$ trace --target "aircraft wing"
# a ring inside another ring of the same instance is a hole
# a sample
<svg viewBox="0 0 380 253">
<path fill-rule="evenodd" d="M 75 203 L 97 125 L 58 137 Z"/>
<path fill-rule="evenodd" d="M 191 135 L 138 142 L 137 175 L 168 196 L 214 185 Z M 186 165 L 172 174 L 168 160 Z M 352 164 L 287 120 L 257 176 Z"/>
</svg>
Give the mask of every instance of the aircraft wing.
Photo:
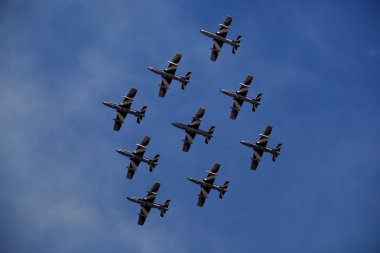
<svg viewBox="0 0 380 253">
<path fill-rule="evenodd" d="M 158 191 L 160 187 L 160 183 L 155 183 L 150 190 L 147 195 L 143 200 L 147 202 L 149 202 L 153 203 L 156 197 Z M 139 216 L 138 223 L 139 225 L 143 225 L 146 219 L 151 208 L 150 206 L 146 206 L 142 204 L 141 206 L 141 210 Z"/>
<path fill-rule="evenodd" d="M 236 119 L 237 116 L 244 101 L 243 100 L 234 98 L 233 101 L 234 101 L 232 107 L 231 106 L 231 111 L 230 118 L 232 119 Z"/>
<path fill-rule="evenodd" d="M 138 144 L 135 146 L 137 146 L 136 150 L 133 151 L 133 155 L 134 154 L 137 156 L 143 157 L 143 156 L 148 145 L 149 144 L 150 138 L 149 136 L 145 136 L 142 141 Z M 135 159 L 131 158 L 130 161 L 129 167 L 128 168 L 127 177 L 128 179 L 132 179 L 140 163 L 140 160 Z"/>
<path fill-rule="evenodd" d="M 249 75 L 247 75 L 247 76 L 243 83 L 242 82 L 240 88 L 237 92 L 236 90 L 236 93 L 242 96 L 246 96 L 248 91 L 250 87 L 250 85 L 253 79 L 253 76 Z"/>
<path fill-rule="evenodd" d="M 131 157 L 130 162 L 127 173 L 127 177 L 128 179 L 132 179 L 140 163 L 140 161 L 132 158 Z"/>
<path fill-rule="evenodd" d="M 260 134 L 260 137 L 259 140 L 255 143 L 259 146 L 266 147 L 272 130 L 272 126 L 267 126 L 264 131 L 263 134 Z"/>
<path fill-rule="evenodd" d="M 192 143 L 194 139 L 196 134 L 194 133 L 190 133 L 186 131 L 185 132 L 186 134 L 185 139 L 183 144 L 183 148 L 182 151 L 187 152 L 188 152 Z"/>
<path fill-rule="evenodd" d="M 228 15 L 223 23 L 224 24 L 220 24 L 220 27 L 217 33 L 215 33 L 219 36 L 226 38 L 227 34 L 229 30 L 229 28 L 232 22 L 232 17 L 229 16 Z"/>
<path fill-rule="evenodd" d="M 124 112 L 117 111 L 117 113 L 114 125 L 114 129 L 115 131 L 119 131 L 122 125 L 127 114 L 128 113 Z"/>
<path fill-rule="evenodd" d="M 192 121 L 188 126 L 193 128 L 198 129 L 203 118 L 203 117 L 205 110 L 206 109 L 200 108 L 194 117 Z M 187 131 L 185 131 L 186 135 L 184 141 L 183 148 L 182 150 L 187 153 L 194 139 L 196 134 L 195 133 L 191 133 Z"/>
<path fill-rule="evenodd" d="M 144 224 L 146 219 L 148 216 L 149 212 L 151 208 L 150 206 L 145 206 L 141 205 L 141 209 L 139 214 L 138 223 L 139 225 L 143 225 Z"/>
<path fill-rule="evenodd" d="M 174 75 L 176 71 L 178 65 L 181 59 L 182 55 L 178 53 L 177 53 L 171 61 L 169 61 L 169 65 L 168 66 L 164 71 L 167 73 L 173 74 Z"/>
<path fill-rule="evenodd" d="M 153 203 L 156 197 L 158 191 L 160 187 L 160 183 L 155 183 L 150 190 L 147 195 L 144 199 L 144 200 L 148 202 L 152 202 Z"/>
<path fill-rule="evenodd" d="M 215 163 L 211 171 L 208 171 L 208 173 L 207 177 L 203 179 L 203 181 L 209 183 L 209 184 L 213 184 L 217 175 L 217 173 L 220 167 L 220 164 L 216 163 Z"/>
<path fill-rule="evenodd" d="M 167 91 L 172 80 L 172 78 L 166 77 L 162 77 L 162 80 L 160 86 L 159 95 L 160 97 L 164 97 Z"/>
<path fill-rule="evenodd" d="M 217 40 L 214 39 L 213 41 L 213 45 L 210 59 L 212 61 L 216 61 L 218 57 L 220 50 L 221 52 L 222 45 L 223 47 L 224 42 Z"/>
<path fill-rule="evenodd" d="M 249 89 L 251 83 L 253 79 L 253 76 L 249 75 L 247 75 L 247 76 L 243 83 L 242 82 L 240 88 L 236 93 L 243 96 L 246 96 Z M 244 102 L 244 101 L 240 99 L 234 98 L 233 101 L 234 101 L 230 117 L 232 119 L 236 119 L 237 116 Z"/>
<path fill-rule="evenodd" d="M 256 170 L 258 166 L 260 161 L 263 154 L 263 151 L 261 150 L 254 150 L 254 153 L 252 158 L 251 167 L 252 170 Z"/>
<path fill-rule="evenodd" d="M 138 156 L 143 157 L 144 154 L 150 141 L 150 137 L 149 136 L 145 136 L 141 142 L 139 143 L 141 144 L 136 144 L 137 148 L 133 151 L 133 155 L 134 154 Z"/>
<path fill-rule="evenodd" d="M 133 88 L 131 88 L 128 94 L 129 95 L 122 97 L 124 98 L 123 102 L 119 104 L 122 107 L 128 109 L 130 108 L 133 102 L 135 96 L 137 92 L 137 89 Z M 123 111 L 117 111 L 117 113 L 114 125 L 114 129 L 115 131 L 119 131 L 123 123 L 125 118 L 127 115 L 127 113 Z"/>
<path fill-rule="evenodd" d="M 129 109 L 131 106 L 133 102 L 135 96 L 137 92 L 137 89 L 133 88 L 131 88 L 128 94 L 128 95 L 123 97 L 124 99 L 122 103 L 120 103 L 120 105 L 121 107 Z"/>
<path fill-rule="evenodd" d="M 199 196 L 197 205 L 201 207 L 203 206 L 206 200 L 211 189 L 212 188 L 207 187 L 203 187 L 202 185 L 200 193 L 198 196 Z"/>
<path fill-rule="evenodd" d="M 272 126 L 267 126 L 264 131 L 263 134 L 260 134 L 260 138 L 259 139 L 256 143 L 257 145 L 262 147 L 266 147 L 272 130 Z M 254 149 L 254 153 L 252 158 L 251 169 L 256 170 L 263 154 L 265 152 L 261 150 Z"/>
<path fill-rule="evenodd" d="M 228 15 L 222 25 L 221 23 L 219 29 L 216 33 L 216 35 L 226 38 L 230 26 L 232 21 L 232 17 L 229 16 Z M 212 61 L 216 61 L 217 58 L 219 53 L 220 52 L 224 42 L 214 39 L 213 42 L 213 46 L 211 55 L 210 60 Z"/>
<path fill-rule="evenodd" d="M 206 110 L 202 108 L 201 107 L 193 118 L 192 122 L 187 126 L 198 129 L 203 118 L 205 111 Z"/>
<path fill-rule="evenodd" d="M 217 175 L 217 173 L 220 167 L 220 164 L 217 163 L 216 162 L 210 172 L 209 170 L 208 173 L 207 177 L 202 180 L 205 182 L 211 184 L 213 184 Z M 201 186 L 201 190 L 199 196 L 197 205 L 201 207 L 203 206 L 206 200 L 211 189 L 212 188 Z"/>
</svg>

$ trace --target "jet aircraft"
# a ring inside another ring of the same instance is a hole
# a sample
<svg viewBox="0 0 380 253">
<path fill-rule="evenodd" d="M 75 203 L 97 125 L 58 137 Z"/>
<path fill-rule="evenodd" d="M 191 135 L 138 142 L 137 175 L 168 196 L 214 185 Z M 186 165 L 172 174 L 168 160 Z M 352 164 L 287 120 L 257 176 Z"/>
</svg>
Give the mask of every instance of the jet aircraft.
<svg viewBox="0 0 380 253">
<path fill-rule="evenodd" d="M 272 126 L 267 126 L 264 131 L 262 135 L 261 133 L 259 139 L 256 143 L 252 143 L 244 140 L 240 141 L 240 143 L 246 146 L 253 148 L 254 152 L 254 154 L 252 158 L 251 168 L 252 170 L 256 170 L 264 152 L 266 152 L 272 154 L 272 161 L 274 162 L 280 154 L 280 152 L 282 144 L 280 142 L 275 149 L 267 148 L 267 143 L 272 130 Z"/>
<path fill-rule="evenodd" d="M 207 171 L 208 173 L 207 177 L 202 180 L 200 179 L 194 178 L 190 178 L 189 176 L 188 180 L 196 184 L 200 185 L 201 189 L 199 196 L 197 205 L 201 207 L 204 205 L 205 201 L 206 200 L 211 189 L 217 190 L 219 193 L 219 198 L 222 199 L 224 195 L 227 191 L 227 186 L 228 188 L 229 181 L 226 181 L 223 186 L 215 185 L 214 182 L 217 175 L 217 173 L 220 167 L 220 164 L 216 163 L 215 163 L 211 171 Z"/>
<path fill-rule="evenodd" d="M 221 89 L 220 91 L 224 94 L 233 98 L 234 102 L 232 107 L 231 108 L 232 110 L 230 115 L 230 119 L 235 120 L 244 102 L 244 101 L 252 104 L 253 106 L 251 110 L 255 112 L 260 102 L 262 95 L 263 94 L 258 94 L 256 98 L 255 99 L 247 97 L 247 94 L 250 87 L 251 81 L 252 83 L 253 78 L 251 75 L 247 75 L 247 76 L 244 82 L 239 84 L 241 85 L 239 90 L 235 92 L 232 92 L 227 90 Z"/>
<path fill-rule="evenodd" d="M 205 137 L 205 143 L 208 144 L 210 140 L 213 136 L 213 131 L 214 133 L 215 126 L 210 126 L 212 127 L 208 131 L 200 130 L 199 127 L 203 117 L 205 110 L 206 109 L 200 108 L 196 114 L 193 118 L 192 122 L 190 124 L 186 125 L 179 123 L 172 123 L 172 125 L 176 127 L 185 131 L 186 135 L 184 140 L 182 141 L 184 142 L 182 151 L 187 152 L 188 152 L 196 134 L 199 134 Z"/>
<path fill-rule="evenodd" d="M 148 67 L 148 70 L 152 71 L 152 72 L 161 76 L 162 80 L 160 85 L 159 95 L 160 97 L 164 97 L 168 89 L 170 84 L 173 79 L 178 81 L 181 82 L 181 89 L 184 90 L 189 82 L 190 76 L 191 76 L 191 72 L 187 72 L 186 76 L 184 77 L 179 76 L 175 74 L 179 63 L 182 56 L 181 54 L 177 53 L 171 61 L 168 61 L 169 65 L 166 69 L 163 70 L 152 67 Z"/>
<path fill-rule="evenodd" d="M 232 53 L 235 54 L 237 50 L 240 46 L 241 37 L 240 35 L 235 39 L 237 40 L 233 40 L 226 38 L 232 21 L 232 17 L 228 16 L 227 16 L 223 24 L 220 24 L 220 28 L 218 32 L 214 33 L 209 32 L 205 30 L 200 30 L 201 33 L 213 39 L 213 46 L 211 49 L 212 51 L 210 59 L 212 61 L 216 61 L 219 53 L 224 43 L 226 43 L 232 46 Z"/>
<path fill-rule="evenodd" d="M 139 225 L 143 225 L 152 207 L 153 208 L 158 209 L 160 212 L 160 216 L 163 217 L 168 210 L 170 200 L 166 200 L 164 204 L 160 204 L 154 203 L 157 193 L 160 187 L 160 183 L 155 183 L 150 190 L 147 195 L 147 196 L 142 199 L 141 198 L 133 197 L 127 197 L 127 199 L 138 204 L 140 204 L 141 208 L 139 215 L 138 223 Z"/>
<path fill-rule="evenodd" d="M 160 156 L 159 154 L 156 154 L 154 158 L 153 159 L 149 159 L 143 156 L 148 145 L 151 137 L 145 136 L 141 142 L 140 144 L 136 144 L 137 148 L 137 149 L 132 152 L 126 151 L 120 149 L 116 149 L 116 152 L 130 158 L 130 163 L 128 169 L 127 176 L 125 176 L 129 179 L 132 179 L 141 161 L 142 162 L 147 164 L 150 166 L 149 171 L 153 173 L 154 167 L 158 165 L 158 160 Z"/>
<path fill-rule="evenodd" d="M 143 116 L 144 118 L 147 107 L 145 106 L 142 107 L 141 111 L 134 110 L 130 108 L 134 100 L 134 98 L 137 92 L 137 89 L 133 88 L 131 88 L 127 96 L 123 96 L 124 100 L 121 104 L 117 104 L 110 102 L 103 102 L 104 105 L 111 108 L 116 110 L 117 112 L 116 118 L 113 120 L 115 121 L 114 125 L 114 129 L 115 131 L 119 131 L 122 125 L 127 114 L 131 114 L 137 117 L 137 123 L 140 124 L 142 120 Z"/>
</svg>

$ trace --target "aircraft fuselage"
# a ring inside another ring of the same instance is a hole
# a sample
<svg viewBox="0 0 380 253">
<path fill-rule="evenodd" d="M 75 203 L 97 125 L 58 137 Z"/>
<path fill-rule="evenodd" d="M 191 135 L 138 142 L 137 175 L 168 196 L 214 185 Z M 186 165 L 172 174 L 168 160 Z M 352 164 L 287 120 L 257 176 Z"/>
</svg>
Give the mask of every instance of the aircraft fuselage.
<svg viewBox="0 0 380 253">
<path fill-rule="evenodd" d="M 141 117 L 142 117 L 146 116 L 140 112 L 135 110 L 122 107 L 118 104 L 117 104 L 110 102 L 103 102 L 104 105 L 111 108 L 116 110 L 120 112 L 124 112 L 128 114 L 130 114 Z"/>
<path fill-rule="evenodd" d="M 233 46 L 237 47 L 241 46 L 240 45 L 232 40 L 222 37 L 214 33 L 209 32 L 205 30 L 200 30 L 201 33 L 213 39 L 224 42 Z"/>
<path fill-rule="evenodd" d="M 152 161 L 152 160 L 149 159 L 141 156 L 139 156 L 131 152 L 123 150 L 117 149 L 116 148 L 116 152 L 118 152 L 118 153 L 128 157 L 139 161 L 142 162 L 146 163 L 150 165 L 157 165 L 157 163 Z"/>
<path fill-rule="evenodd" d="M 234 92 L 233 92 L 226 90 L 222 89 L 219 91 L 226 95 L 234 98 L 237 99 L 253 104 L 259 105 L 261 103 L 259 102 L 255 99 L 250 98 L 245 96 L 240 95 Z"/>
<path fill-rule="evenodd" d="M 213 135 L 208 132 L 198 129 L 190 127 L 190 126 L 179 123 L 172 123 L 173 126 L 188 132 L 191 133 L 199 134 L 206 137 L 213 137 Z"/>
<path fill-rule="evenodd" d="M 190 181 L 196 184 L 200 185 L 204 187 L 210 188 L 216 190 L 220 192 L 227 192 L 227 191 L 224 187 L 217 185 L 208 183 L 200 179 L 192 178 L 188 177 L 190 178 L 186 178 Z"/>
<path fill-rule="evenodd" d="M 168 73 L 163 70 L 152 67 L 148 67 L 148 70 L 163 77 L 165 77 L 176 80 L 182 83 L 189 83 L 189 79 L 188 81 L 186 78 L 175 75 Z"/>
<path fill-rule="evenodd" d="M 146 201 L 143 199 L 142 199 L 135 197 L 127 197 L 128 200 L 141 205 L 144 206 L 149 206 L 149 207 L 157 209 L 161 211 L 168 211 L 168 208 L 163 205 Z"/>
<path fill-rule="evenodd" d="M 264 152 L 270 153 L 271 154 L 275 154 L 279 155 L 281 153 L 279 152 L 275 149 L 273 149 L 265 147 L 260 146 L 255 143 L 253 143 L 246 141 L 240 141 L 240 143 L 246 146 L 253 148 L 255 150 L 260 150 Z"/>
</svg>

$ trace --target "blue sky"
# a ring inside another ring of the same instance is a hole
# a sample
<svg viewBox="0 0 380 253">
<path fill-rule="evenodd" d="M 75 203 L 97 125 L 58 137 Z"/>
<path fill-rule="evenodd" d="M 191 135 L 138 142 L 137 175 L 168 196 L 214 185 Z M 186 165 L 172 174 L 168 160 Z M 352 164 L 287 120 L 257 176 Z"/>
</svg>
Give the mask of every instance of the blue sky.
<svg viewBox="0 0 380 253">
<path fill-rule="evenodd" d="M 20 1 L 1 1 L 0 11 L 0 252 L 282 252 L 379 252 L 380 212 L 380 183 L 378 144 L 380 140 L 379 99 L 380 63 L 379 4 L 375 1 L 220 1 L 120 1 Z M 102 105 L 102 101 L 119 101 L 133 86 L 138 91 L 133 107 L 139 109 L 144 105 L 148 106 L 147 116 L 139 126 L 132 117 L 128 117 L 120 132 L 112 131 L 114 112 Z M 157 97 L 160 78 L 146 70 L 148 66 L 164 68 L 177 51 L 183 54 L 177 74 L 193 71 L 191 82 L 184 93 L 174 81 L 164 99 Z M 274 125 L 269 146 L 283 142 L 283 152 L 275 164 L 265 155 L 257 171 L 249 170 L 252 151 L 238 143 L 242 139 L 254 141 L 267 125 Z M 200 28 L 215 32 L 227 14 L 234 17 L 229 37 L 243 36 L 238 53 L 232 56 L 230 47 L 225 46 L 216 63 L 209 61 L 211 40 L 199 34 Z M 126 200 L 125 196 L 143 196 L 155 181 L 162 182 L 157 201 L 172 200 L 169 211 L 163 220 L 154 209 L 143 228 L 137 225 L 138 206 Z M 161 157 L 154 173 L 149 173 L 146 165 L 142 164 L 131 182 L 124 178 L 129 161 L 115 152 L 116 148 L 131 150 L 146 134 L 152 138 L 146 154 L 149 158 L 160 152 Z M 181 152 L 184 133 L 171 126 L 171 122 L 188 123 L 199 107 L 207 108 L 201 128 L 216 125 L 215 136 L 208 146 L 198 135 L 189 153 Z M 249 72 L 255 77 L 248 95 L 252 97 L 263 92 L 262 104 L 254 114 L 246 103 L 235 122 L 228 119 L 232 100 L 219 92 L 220 88 L 236 90 Z M 203 177 L 216 161 L 221 167 L 216 183 L 230 180 L 229 191 L 221 201 L 213 191 L 203 208 L 196 207 L 198 187 L 187 181 L 186 177 Z"/>
</svg>

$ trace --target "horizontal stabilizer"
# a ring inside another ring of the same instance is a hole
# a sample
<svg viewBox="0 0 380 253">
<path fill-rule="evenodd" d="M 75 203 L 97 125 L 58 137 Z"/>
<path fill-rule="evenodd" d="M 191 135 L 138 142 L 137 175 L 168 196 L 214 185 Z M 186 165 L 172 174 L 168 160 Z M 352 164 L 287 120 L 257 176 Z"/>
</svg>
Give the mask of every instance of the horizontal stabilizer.
<svg viewBox="0 0 380 253">
<path fill-rule="evenodd" d="M 254 102 L 253 104 L 252 111 L 256 112 L 257 107 L 260 105 L 261 97 L 262 99 L 262 94 L 258 94 L 256 98 L 255 99 L 256 103 Z"/>
<path fill-rule="evenodd" d="M 240 35 L 235 39 L 237 40 L 234 40 L 235 45 L 233 45 L 232 52 L 234 54 L 236 54 L 238 48 L 239 48 L 242 35 L 241 37 Z"/>
<path fill-rule="evenodd" d="M 150 164 L 150 166 L 149 171 L 152 172 L 153 172 L 153 171 L 155 167 L 156 166 L 158 165 L 158 161 L 160 156 L 159 154 L 156 154 L 152 161 L 154 163 Z"/>
<path fill-rule="evenodd" d="M 283 144 L 279 143 L 276 148 L 275 151 L 275 152 L 272 157 L 272 161 L 275 162 L 278 156 L 279 154 L 280 156 L 280 153 L 282 145 Z"/>
<path fill-rule="evenodd" d="M 228 186 L 229 182 L 230 181 L 226 181 L 222 187 L 223 190 L 219 191 L 219 198 L 222 199 L 224 195 L 227 191 Z"/>
<path fill-rule="evenodd" d="M 206 136 L 205 141 L 206 144 L 208 144 L 213 136 L 214 130 L 215 130 L 215 126 L 211 126 L 208 132 L 210 135 L 211 136 Z"/>
<path fill-rule="evenodd" d="M 161 210 L 160 216 L 163 217 L 164 217 L 165 213 L 169 210 L 168 209 L 170 202 L 170 200 L 166 200 L 163 206 L 165 207 L 163 208 L 165 209 Z"/>
<path fill-rule="evenodd" d="M 189 80 L 191 76 L 192 72 L 188 72 L 184 78 L 186 81 L 181 83 L 181 89 L 184 90 L 185 90 L 186 87 L 189 82 Z"/>
<path fill-rule="evenodd" d="M 147 106 L 143 106 L 140 112 L 138 117 L 137 118 L 137 123 L 140 124 L 142 120 L 143 117 L 145 117 L 146 109 L 147 111 Z"/>
</svg>

